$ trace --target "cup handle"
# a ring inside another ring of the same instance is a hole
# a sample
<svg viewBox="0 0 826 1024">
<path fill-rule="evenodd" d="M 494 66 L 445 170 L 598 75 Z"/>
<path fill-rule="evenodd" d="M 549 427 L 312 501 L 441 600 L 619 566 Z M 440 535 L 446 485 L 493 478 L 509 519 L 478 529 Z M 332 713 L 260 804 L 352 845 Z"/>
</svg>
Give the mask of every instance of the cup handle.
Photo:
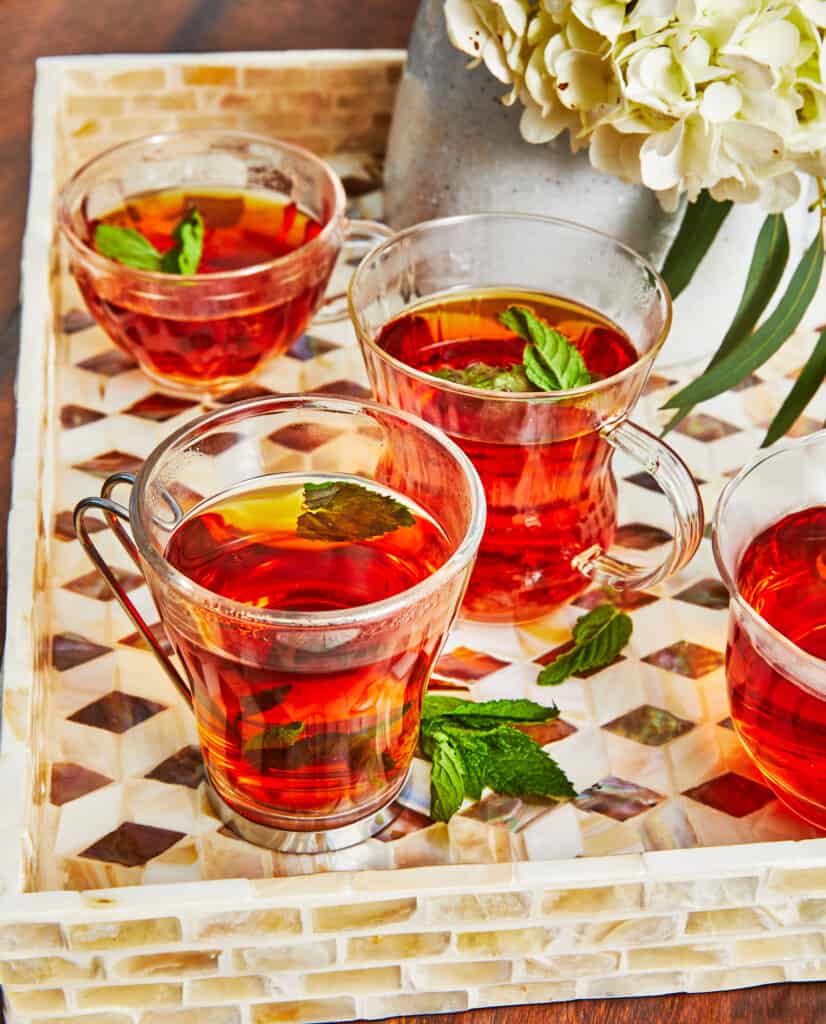
<svg viewBox="0 0 826 1024">
<path fill-rule="evenodd" d="M 574 567 L 597 583 L 624 589 L 642 589 L 652 586 L 676 572 L 690 561 L 699 546 L 704 530 L 704 514 L 702 501 L 695 480 L 681 458 L 661 440 L 632 422 L 625 421 L 616 426 L 603 428 L 602 435 L 610 445 L 640 463 L 659 485 L 671 504 L 674 518 L 674 538 L 664 559 L 659 566 L 652 568 L 619 559 L 596 546 L 581 553 L 574 561 Z"/>
<path fill-rule="evenodd" d="M 87 555 L 108 584 L 113 594 L 127 615 L 148 644 L 166 674 L 191 709 L 194 702 L 189 688 L 179 673 L 94 543 L 86 523 L 87 515 L 93 511 L 102 512 L 105 520 L 143 576 L 136 545 L 122 523 L 130 523 L 128 510 L 109 496 L 117 483 L 135 484 L 134 474 L 118 473 L 111 476 L 104 482 L 100 497 L 91 497 L 81 500 L 74 509 L 73 519 L 76 534 Z"/>
<path fill-rule="evenodd" d="M 395 234 L 388 226 L 376 221 L 356 219 L 348 222 L 345 227 L 346 237 L 338 260 L 348 263 L 355 260 L 361 261 L 376 245 Z M 346 291 L 339 291 L 325 297 L 313 320 L 314 324 L 328 324 L 344 320 L 348 316 Z"/>
</svg>

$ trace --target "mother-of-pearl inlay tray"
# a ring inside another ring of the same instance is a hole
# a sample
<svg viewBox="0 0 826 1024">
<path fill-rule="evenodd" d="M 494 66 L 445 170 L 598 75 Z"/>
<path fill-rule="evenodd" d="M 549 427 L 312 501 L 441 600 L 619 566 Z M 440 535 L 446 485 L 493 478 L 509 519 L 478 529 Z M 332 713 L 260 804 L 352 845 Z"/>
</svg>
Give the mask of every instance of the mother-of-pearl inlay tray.
<svg viewBox="0 0 826 1024">
<path fill-rule="evenodd" d="M 204 410 L 197 402 L 162 394 L 90 319 L 53 236 L 54 191 L 84 159 L 118 141 L 155 131 L 215 126 L 245 128 L 299 142 L 327 157 L 343 177 L 354 216 L 381 217 L 381 157 L 403 54 L 384 52 L 53 59 L 39 67 L 32 191 L 24 263 L 24 320 L 21 359 L 0 782 L 0 974 L 12 1020 L 85 1020 L 91 1024 L 345 1019 L 513 1002 L 715 988 L 826 975 L 826 840 L 778 803 L 746 757 L 728 720 L 724 672 L 728 596 L 716 573 L 707 537 L 689 567 L 652 591 L 615 594 L 593 589 L 557 615 L 521 628 L 458 625 L 435 671 L 430 690 L 476 699 L 523 697 L 559 704 L 560 719 L 528 729 L 565 769 L 577 789 L 576 800 L 557 806 L 488 794 L 443 825 L 429 818 L 429 764 L 418 759 L 402 800 L 404 811 L 382 834 L 349 851 L 316 857 L 272 853 L 246 843 L 218 821 L 204 797 L 203 770 L 191 716 L 83 553 L 72 529 L 71 508 L 115 470 L 134 471 L 163 437 Z M 803 332 L 756 375 L 686 418 L 670 440 L 697 475 L 709 517 L 723 484 L 750 458 L 811 350 L 816 334 Z M 222 400 L 298 390 L 366 397 L 366 381 L 352 328 L 344 323 L 310 330 L 251 384 Z M 534 684 L 540 668 L 568 638 L 573 620 L 608 596 L 632 615 L 632 643 L 612 665 L 548 690 Z M 639 557 L 657 557 L 672 528 L 667 503 L 650 478 L 618 459 L 621 545 Z M 294 470 L 323 464 L 337 436 L 293 431 L 270 439 Z M 654 371 L 634 418 L 657 429 L 662 401 L 698 367 Z M 158 623 L 147 589 L 108 530 L 95 536 L 147 621 Z M 817 430 L 826 416 L 825 388 L 791 434 Z M 212 457 L 233 459 L 231 435 Z"/>
</svg>

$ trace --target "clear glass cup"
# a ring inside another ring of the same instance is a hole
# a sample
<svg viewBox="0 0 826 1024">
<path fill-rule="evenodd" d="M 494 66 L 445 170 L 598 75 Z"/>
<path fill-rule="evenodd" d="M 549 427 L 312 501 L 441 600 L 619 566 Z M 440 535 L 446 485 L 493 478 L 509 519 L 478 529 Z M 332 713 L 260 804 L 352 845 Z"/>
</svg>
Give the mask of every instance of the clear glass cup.
<svg viewBox="0 0 826 1024">
<path fill-rule="evenodd" d="M 717 565 L 731 598 L 726 670 L 732 721 L 743 745 L 777 796 L 797 813 L 820 828 L 826 827 L 826 661 L 801 648 L 766 620 L 743 598 L 738 577 L 742 558 L 753 539 L 790 514 L 809 508 L 826 508 L 826 430 L 801 439 L 780 443 L 763 453 L 728 483 L 720 498 L 714 518 L 713 545 Z M 781 582 L 785 572 L 798 581 L 791 590 L 802 601 L 800 566 L 792 565 L 778 551 L 776 564 L 769 566 L 775 579 L 766 581 L 765 587 Z M 792 602 L 791 612 L 799 625 L 804 615 L 826 632 L 826 607 L 806 608 Z M 820 536 L 821 556 L 808 570 L 826 577 L 826 536 Z"/>
<path fill-rule="evenodd" d="M 693 477 L 678 456 L 660 440 L 628 420 L 670 327 L 671 301 L 661 277 L 642 257 L 612 238 L 568 222 L 529 215 L 491 213 L 435 220 L 406 229 L 378 246 L 365 259 L 350 281 L 350 307 L 376 399 L 416 414 L 448 433 L 468 454 L 480 474 L 487 497 L 488 524 L 462 611 L 470 619 L 495 622 L 527 621 L 542 616 L 583 591 L 592 580 L 617 587 L 646 588 L 676 571 L 693 557 L 703 532 L 702 504 Z M 621 373 L 578 389 L 551 393 L 499 393 L 479 390 L 433 377 L 394 358 L 376 342 L 384 325 L 404 312 L 441 296 L 450 299 L 457 289 L 537 292 L 581 304 L 609 319 L 627 334 L 639 357 Z M 611 466 L 614 449 L 628 454 L 653 476 L 670 501 L 674 515 L 674 539 L 660 565 L 633 564 L 610 552 L 616 527 L 617 489 Z"/>
<path fill-rule="evenodd" d="M 439 431 L 409 415 L 368 402 L 305 396 L 268 398 L 237 403 L 184 426 L 155 449 L 136 476 L 118 472 L 104 483 L 100 497 L 81 500 L 75 512 L 76 531 L 86 550 L 180 692 L 194 707 L 211 798 L 220 816 L 248 840 L 280 849 L 314 853 L 348 846 L 379 830 L 391 820 L 387 809 L 405 782 L 417 741 L 421 705 L 430 673 L 459 607 L 485 523 L 484 496 L 478 476 L 464 453 Z M 352 475 L 387 486 L 428 514 L 447 536 L 447 561 L 412 587 L 374 603 L 323 611 L 281 611 L 236 602 L 202 587 L 171 564 L 166 556 L 171 535 L 192 508 L 245 485 L 278 484 L 296 473 L 322 473 L 326 479 Z M 184 667 L 185 681 L 139 614 L 90 538 L 88 518 L 102 512 L 147 580 L 168 638 Z M 310 739 L 263 757 L 261 729 L 282 728 L 284 719 L 302 723 Z M 278 441 L 301 436 L 324 437 L 326 443 L 305 454 Z M 111 498 L 119 483 L 131 485 L 129 510 Z"/>
<path fill-rule="evenodd" d="M 343 296 L 324 296 L 342 247 L 347 261 L 361 255 L 390 232 L 380 223 L 345 219 L 345 188 L 331 167 L 310 152 L 285 142 L 240 132 L 207 130 L 154 135 L 118 145 L 92 159 L 73 175 L 58 198 L 58 224 L 69 245 L 71 269 L 91 313 L 115 344 L 134 357 L 143 371 L 165 390 L 208 396 L 230 391 L 290 346 L 325 303 L 316 323 L 345 318 Z M 137 197 L 162 190 L 193 191 L 188 201 L 202 204 L 207 225 L 231 214 L 238 216 L 238 203 L 208 204 L 210 192 L 290 203 L 322 225 L 316 235 L 287 254 L 268 261 L 219 272 L 182 275 L 134 269 L 100 255 L 92 245 L 95 221 Z"/>
</svg>

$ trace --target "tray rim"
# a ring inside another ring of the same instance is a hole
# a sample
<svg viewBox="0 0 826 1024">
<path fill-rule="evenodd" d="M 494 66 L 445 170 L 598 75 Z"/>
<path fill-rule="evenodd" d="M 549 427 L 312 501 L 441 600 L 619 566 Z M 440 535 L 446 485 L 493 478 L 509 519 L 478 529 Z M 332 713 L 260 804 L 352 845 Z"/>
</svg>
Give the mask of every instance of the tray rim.
<svg viewBox="0 0 826 1024">
<path fill-rule="evenodd" d="M 61 913 L 61 920 L 153 917 L 162 904 L 169 913 L 186 913 L 207 898 L 209 905 L 304 901 L 339 902 L 348 894 L 365 896 L 372 890 L 380 899 L 424 891 L 499 891 L 532 886 L 586 888 L 626 882 L 665 882 L 699 878 L 726 878 L 778 869 L 826 869 L 826 838 L 654 851 L 638 854 L 477 865 L 459 864 L 379 871 L 321 873 L 260 880 L 236 879 L 175 883 L 174 893 L 169 883 L 86 890 L 23 890 L 25 861 L 32 856 L 31 826 L 35 803 L 29 798 L 35 784 L 32 748 L 15 739 L 5 718 L 0 725 L 0 769 L 9 770 L 2 755 L 9 754 L 13 770 L 25 770 L 26 786 L 14 788 L 14 779 L 0 779 L 0 790 L 15 796 L 15 809 L 0 822 L 0 846 L 15 836 L 17 891 L 0 891 L 0 923 L 36 919 Z M 55 186 L 55 119 L 63 72 L 76 68 L 157 64 L 199 64 L 249 66 L 341 65 L 403 61 L 406 51 L 394 49 L 223 52 L 204 54 L 124 54 L 45 57 L 37 59 L 30 187 L 22 259 L 21 355 L 14 395 L 26 394 L 28 404 L 49 415 L 26 416 L 18 401 L 16 412 L 17 437 L 12 464 L 12 486 L 8 528 L 7 621 L 3 673 L 6 692 L 10 677 L 23 679 L 29 692 L 27 732 L 32 736 L 36 701 L 34 660 L 36 656 L 30 602 L 11 603 L 15 594 L 37 593 L 36 544 L 31 543 L 32 532 L 50 483 L 47 471 L 54 456 L 53 431 L 54 364 L 51 340 L 51 301 L 48 283 L 53 238 L 52 211 Z M 31 458 L 37 458 L 37 487 L 32 490 Z M 44 330 L 43 311 L 49 316 Z M 269 887 L 273 896 L 262 898 Z"/>
</svg>

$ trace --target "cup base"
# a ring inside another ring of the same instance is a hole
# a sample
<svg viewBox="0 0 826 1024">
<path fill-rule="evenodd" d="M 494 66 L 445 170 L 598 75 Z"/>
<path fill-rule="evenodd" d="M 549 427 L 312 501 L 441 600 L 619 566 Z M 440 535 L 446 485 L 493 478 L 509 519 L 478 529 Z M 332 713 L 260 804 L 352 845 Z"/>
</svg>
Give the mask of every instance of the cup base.
<svg viewBox="0 0 826 1024">
<path fill-rule="evenodd" d="M 390 801 L 364 818 L 344 826 L 326 829 L 294 831 L 272 827 L 245 818 L 228 805 L 216 791 L 207 777 L 206 784 L 207 796 L 212 807 L 224 825 L 229 827 L 245 840 L 258 846 L 284 853 L 305 854 L 331 853 L 352 847 L 379 833 L 394 821 L 404 808 L 398 798 L 407 781 L 394 794 Z"/>
</svg>

